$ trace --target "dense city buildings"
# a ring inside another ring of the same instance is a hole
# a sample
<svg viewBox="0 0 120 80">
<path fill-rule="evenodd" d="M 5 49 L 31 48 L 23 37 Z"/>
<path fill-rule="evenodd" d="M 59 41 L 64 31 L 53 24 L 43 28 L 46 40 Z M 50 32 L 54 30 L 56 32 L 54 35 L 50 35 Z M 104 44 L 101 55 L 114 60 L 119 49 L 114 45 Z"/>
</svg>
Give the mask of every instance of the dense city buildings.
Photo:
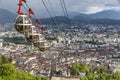
<svg viewBox="0 0 120 80">
<path fill-rule="evenodd" d="M 50 49 L 43 52 L 38 50 L 36 47 L 32 46 L 32 44 L 23 44 L 26 43 L 26 42 L 23 35 L 18 33 L 13 29 L 13 30 L 4 31 L 0 32 L 0 54 L 13 59 L 13 63 L 17 69 L 23 70 L 32 74 L 36 74 L 38 75 L 50 77 L 53 76 L 51 80 L 56 80 L 55 78 L 59 77 L 66 78 L 66 80 L 71 77 L 75 79 L 72 80 L 79 80 L 78 76 L 73 76 L 70 71 L 73 63 L 83 64 L 87 64 L 90 68 L 94 70 L 98 67 L 105 68 L 107 69 L 109 74 L 111 74 L 115 72 L 120 72 L 120 25 L 98 25 L 86 24 L 78 26 L 78 25 L 67 26 L 61 25 L 53 26 L 47 25 L 43 25 L 48 29 L 44 32 L 45 38 L 53 45 L 49 48 Z M 14 37 L 19 37 L 23 39 L 24 43 L 23 42 L 19 43 L 12 41 Z M 4 30 L 4 27 L 0 27 Z"/>
</svg>

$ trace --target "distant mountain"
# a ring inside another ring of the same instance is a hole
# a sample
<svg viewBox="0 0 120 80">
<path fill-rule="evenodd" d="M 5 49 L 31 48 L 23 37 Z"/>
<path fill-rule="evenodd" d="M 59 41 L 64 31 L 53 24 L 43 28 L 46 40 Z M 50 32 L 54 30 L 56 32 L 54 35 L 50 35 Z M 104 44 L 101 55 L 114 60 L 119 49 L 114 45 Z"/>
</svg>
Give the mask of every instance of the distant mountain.
<svg viewBox="0 0 120 80">
<path fill-rule="evenodd" d="M 107 11 L 103 11 L 93 14 L 88 14 L 90 15 L 79 13 L 80 14 L 76 13 L 77 14 L 71 17 L 73 18 L 77 19 L 75 18 L 80 19 L 113 19 L 117 20 L 115 19 L 120 20 L 120 12 L 111 10 L 105 10 Z M 74 12 L 74 14 L 75 14 L 75 13 Z"/>
<path fill-rule="evenodd" d="M 64 23 L 67 24 L 71 24 L 69 23 L 73 24 L 77 24 L 75 25 L 80 24 L 119 24 L 120 26 L 120 12 L 109 10 L 108 11 L 104 11 L 93 14 L 88 15 L 86 14 L 75 12 L 73 12 L 69 13 L 70 18 L 69 18 L 62 16 L 58 16 L 51 18 L 41 18 L 40 20 L 42 24 L 55 24 L 53 23 L 58 24 Z M 2 9 L 0 9 L 0 23 L 13 23 L 17 15 L 18 14 L 15 14 L 9 11 Z M 55 22 L 52 21 L 54 20 Z"/>
<path fill-rule="evenodd" d="M 91 18 L 96 19 L 119 19 L 120 21 L 120 12 L 109 10 L 105 11 L 104 11 L 93 14 L 89 15 Z"/>
<path fill-rule="evenodd" d="M 16 17 L 16 14 L 13 13 L 9 11 L 4 9 L 0 9 L 0 23 L 13 23 Z"/>
<path fill-rule="evenodd" d="M 44 18 L 40 19 L 41 23 L 44 24 L 55 24 L 66 23 L 66 24 L 70 22 L 70 19 L 66 17 L 62 16 L 55 16 L 57 17 L 49 18 Z"/>
<path fill-rule="evenodd" d="M 79 18 L 84 19 L 85 18 L 89 18 L 89 15 L 77 12 L 70 12 L 69 14 L 70 18 L 79 19 Z"/>
<path fill-rule="evenodd" d="M 83 19 L 79 18 L 75 18 L 73 19 L 69 18 L 71 19 L 61 16 L 59 17 L 54 17 L 55 23 L 58 24 L 62 24 L 60 23 L 65 24 L 63 23 L 67 24 L 71 25 L 69 24 L 74 25 L 88 24 L 97 24 L 110 25 L 120 25 L 120 20 L 108 19 L 93 19 L 81 18 Z M 42 24 L 54 24 L 54 23 L 51 18 L 48 18 L 44 19 L 40 19 Z"/>
</svg>

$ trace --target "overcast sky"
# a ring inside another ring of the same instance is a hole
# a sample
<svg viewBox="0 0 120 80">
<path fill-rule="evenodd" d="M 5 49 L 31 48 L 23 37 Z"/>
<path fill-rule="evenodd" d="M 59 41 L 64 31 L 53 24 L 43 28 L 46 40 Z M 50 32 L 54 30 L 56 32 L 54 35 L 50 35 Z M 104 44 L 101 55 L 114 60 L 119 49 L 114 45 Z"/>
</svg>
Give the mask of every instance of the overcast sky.
<svg viewBox="0 0 120 80">
<path fill-rule="evenodd" d="M 118 0 L 65 0 L 66 4 L 66 5 L 68 12 L 79 12 L 89 14 L 91 14 L 105 10 L 113 10 L 120 11 L 120 4 Z M 30 5 L 35 12 L 35 13 L 41 17 L 45 16 L 49 16 L 48 15 L 45 10 L 45 8 L 44 8 L 42 3 L 41 0 L 27 0 L 29 5 Z M 17 8 L 18 0 L 0 0 L 0 8 L 3 8 L 15 13 L 17 12 Z M 51 10 L 49 5 L 50 1 L 54 9 L 55 15 L 63 15 L 62 10 L 60 6 L 60 0 L 43 0 L 46 1 L 48 5 L 46 6 L 48 6 L 50 11 L 51 11 Z"/>
</svg>

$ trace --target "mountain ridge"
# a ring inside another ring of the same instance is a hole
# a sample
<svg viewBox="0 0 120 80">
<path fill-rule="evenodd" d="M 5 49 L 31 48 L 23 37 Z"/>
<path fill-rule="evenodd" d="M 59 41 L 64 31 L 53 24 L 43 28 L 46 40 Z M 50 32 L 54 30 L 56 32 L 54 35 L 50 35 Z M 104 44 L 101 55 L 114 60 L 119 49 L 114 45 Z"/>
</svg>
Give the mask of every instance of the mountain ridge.
<svg viewBox="0 0 120 80">
<path fill-rule="evenodd" d="M 9 11 L 4 9 L 0 9 L 0 23 L 13 23 L 17 15 L 18 14 L 15 14 Z"/>
<path fill-rule="evenodd" d="M 73 18 L 82 18 L 95 19 L 111 19 L 120 20 L 120 12 L 111 10 L 105 10 L 107 11 L 103 11 L 92 14 L 87 14 L 79 13 L 75 12 L 78 14 L 71 17 Z M 75 14 L 75 13 L 74 12 L 74 14 Z"/>
<path fill-rule="evenodd" d="M 109 11 L 104 11 L 93 14 L 88 14 L 90 15 L 76 12 L 69 13 L 70 17 L 71 18 L 69 18 L 62 16 L 57 16 L 53 17 L 55 22 L 55 23 L 59 24 L 61 23 L 65 23 L 69 24 L 69 22 L 72 22 L 74 24 L 78 24 L 82 23 L 81 24 L 83 23 L 88 24 L 86 23 L 97 24 L 110 24 L 108 23 L 113 24 L 111 23 L 116 24 L 120 24 L 119 21 L 120 23 L 120 12 L 108 10 Z M 8 23 L 14 23 L 14 21 L 17 16 L 17 14 L 15 14 L 9 11 L 4 9 L 0 9 L 0 22 L 1 24 Z M 43 24 L 54 24 L 51 18 L 40 18 L 40 20 L 42 23 Z"/>
<path fill-rule="evenodd" d="M 105 19 L 103 18 L 110 19 L 115 19 L 120 20 L 120 12 L 111 10 L 105 10 L 107 11 L 102 11 L 94 14 L 90 14 L 91 17 L 95 19 Z"/>
</svg>

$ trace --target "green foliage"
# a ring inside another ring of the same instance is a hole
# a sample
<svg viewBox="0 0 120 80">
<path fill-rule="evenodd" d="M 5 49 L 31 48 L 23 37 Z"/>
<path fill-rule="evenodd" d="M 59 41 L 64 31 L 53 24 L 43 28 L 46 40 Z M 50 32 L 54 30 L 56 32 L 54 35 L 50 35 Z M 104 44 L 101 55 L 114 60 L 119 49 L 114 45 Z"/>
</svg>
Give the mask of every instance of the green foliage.
<svg viewBox="0 0 120 80">
<path fill-rule="evenodd" d="M 47 78 L 43 78 L 42 76 L 41 80 L 50 80 Z"/>
<path fill-rule="evenodd" d="M 0 80 L 50 80 L 48 78 L 44 78 L 36 75 L 32 75 L 26 72 L 20 71 L 21 70 L 16 70 L 16 69 L 12 63 L 11 64 L 12 60 L 13 59 L 8 58 L 10 59 L 5 58 L 4 56 L 0 56 Z"/>
<path fill-rule="evenodd" d="M 120 73 L 118 72 L 112 74 L 108 74 L 107 69 L 106 68 L 102 68 L 98 67 L 94 70 L 91 70 L 87 65 L 79 64 L 74 63 L 73 65 L 72 63 L 71 70 L 71 74 L 74 76 L 79 76 L 79 72 L 86 73 L 85 76 L 81 76 L 80 74 L 80 80 L 120 80 Z M 97 73 L 94 73 L 95 70 Z"/>
<path fill-rule="evenodd" d="M 0 64 L 11 63 L 12 61 L 12 59 L 11 58 L 7 58 L 3 56 L 0 56 Z"/>
<path fill-rule="evenodd" d="M 16 79 L 19 80 L 42 80 L 41 77 L 33 75 L 31 75 L 26 72 L 21 71 L 17 71 L 16 74 Z"/>
<path fill-rule="evenodd" d="M 1 64 L 0 67 L 0 76 L 5 80 L 15 80 L 15 78 L 16 74 L 15 76 L 16 71 L 15 67 L 10 63 L 5 63 L 7 64 Z"/>
<path fill-rule="evenodd" d="M 54 41 L 52 40 L 48 40 L 48 42 L 52 43 Z"/>
<path fill-rule="evenodd" d="M 12 60 L 10 59 L 5 58 L 7 57 L 1 56 L 0 56 L 0 79 L 7 80 L 15 80 L 15 78 L 16 74 L 15 76 L 16 70 L 15 68 L 11 63 Z"/>
<path fill-rule="evenodd" d="M 89 69 L 88 65 L 79 64 L 73 63 L 71 69 L 71 74 L 77 76 L 78 76 L 80 72 L 85 73 L 89 71 Z"/>
<path fill-rule="evenodd" d="M 89 80 L 95 80 L 95 74 L 94 76 L 93 72 L 88 72 L 86 75 L 88 79 Z"/>
<path fill-rule="evenodd" d="M 102 73 L 103 74 L 107 73 L 107 69 L 98 67 L 97 66 L 96 70 L 98 74 Z"/>
<path fill-rule="evenodd" d="M 118 72 L 115 73 L 114 72 L 110 78 L 112 80 L 120 80 L 120 73 Z"/>
</svg>

